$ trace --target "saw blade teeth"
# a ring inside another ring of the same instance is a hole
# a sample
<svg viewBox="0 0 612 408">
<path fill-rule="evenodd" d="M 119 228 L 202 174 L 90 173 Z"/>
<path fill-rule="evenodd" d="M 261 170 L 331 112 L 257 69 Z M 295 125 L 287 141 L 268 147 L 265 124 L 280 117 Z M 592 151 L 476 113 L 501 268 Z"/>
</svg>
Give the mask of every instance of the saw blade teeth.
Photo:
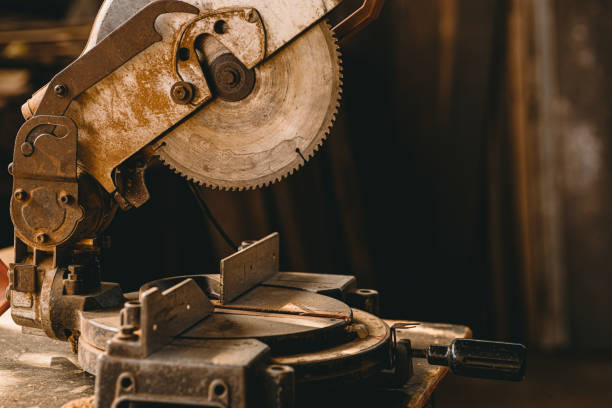
<svg viewBox="0 0 612 408">
<path fill-rule="evenodd" d="M 190 146 L 182 142 L 184 145 L 176 145 L 177 141 L 170 139 L 166 136 L 156 153 L 162 163 L 178 175 L 201 186 L 214 190 L 225 191 L 244 191 L 267 187 L 274 183 L 280 182 L 305 166 L 323 147 L 328 135 L 330 135 L 332 126 L 335 122 L 343 93 L 343 68 L 342 54 L 337 40 L 329 24 L 325 21 L 312 28 L 318 27 L 325 28 L 321 30 L 324 34 L 326 44 L 333 67 L 330 73 L 334 76 L 327 113 L 317 134 L 313 134 L 312 138 L 308 139 L 308 144 L 302 151 L 303 157 L 297 158 L 278 170 L 263 176 L 259 175 L 256 178 L 238 181 L 229 179 L 209 178 L 207 174 L 200 169 L 196 170 L 195 164 L 201 157 L 192 155 L 192 162 L 186 163 L 166 153 L 167 145 L 174 142 L 172 151 L 176 152 L 189 151 Z M 311 43 L 319 47 L 320 43 Z"/>
</svg>

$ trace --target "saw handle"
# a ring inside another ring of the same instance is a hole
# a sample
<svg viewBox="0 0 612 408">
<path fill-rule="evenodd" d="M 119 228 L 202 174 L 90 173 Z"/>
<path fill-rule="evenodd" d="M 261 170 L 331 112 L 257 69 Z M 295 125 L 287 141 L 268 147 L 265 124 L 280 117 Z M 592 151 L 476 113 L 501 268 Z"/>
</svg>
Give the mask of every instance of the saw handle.
<svg viewBox="0 0 612 408">
<path fill-rule="evenodd" d="M 455 375 L 470 377 L 511 381 L 519 381 L 524 378 L 526 366 L 526 348 L 523 344 L 467 339 L 455 339 L 449 347 L 433 345 L 428 347 L 427 354 L 428 362 L 433 365 L 448 366 Z"/>
<path fill-rule="evenodd" d="M 340 42 L 345 41 L 360 31 L 372 22 L 378 18 L 383 7 L 385 0 L 363 0 L 362 5 L 347 17 L 332 28 Z"/>
</svg>

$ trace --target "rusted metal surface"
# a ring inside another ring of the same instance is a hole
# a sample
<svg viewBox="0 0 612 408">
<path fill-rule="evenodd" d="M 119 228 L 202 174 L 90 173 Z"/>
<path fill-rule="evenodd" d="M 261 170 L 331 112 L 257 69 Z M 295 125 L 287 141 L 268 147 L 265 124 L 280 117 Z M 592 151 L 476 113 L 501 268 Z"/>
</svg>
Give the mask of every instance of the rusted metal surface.
<svg viewBox="0 0 612 408">
<path fill-rule="evenodd" d="M 182 282 L 162 292 L 157 288 L 152 288 L 143 293 L 139 302 L 128 303 L 121 312 L 121 330 L 108 344 L 108 355 L 142 358 L 146 357 L 171 342 L 173 338 L 203 319 L 212 313 L 213 307 L 204 293 L 192 279 L 187 279 Z"/>
<path fill-rule="evenodd" d="M 70 106 L 66 115 L 74 118 L 79 128 L 79 160 L 86 170 L 91 174 L 111 193 L 115 188 L 110 177 L 113 169 L 168 129 L 174 126 L 210 98 L 211 94 L 194 53 L 186 63 L 200 71 L 200 79 L 194 84 L 192 104 L 175 103 L 171 89 L 175 83 L 183 80 L 176 67 L 177 51 L 176 47 L 186 25 L 193 19 L 193 15 L 182 13 L 163 14 L 157 19 L 156 28 L 163 38 L 140 53 L 78 97 Z M 229 37 L 253 36 L 253 30 L 261 30 L 261 25 L 243 20 L 243 27 L 236 23 L 234 29 L 222 35 Z M 214 34 L 214 21 L 225 18 L 226 11 L 205 16 L 211 33 L 204 31 L 199 34 Z M 258 50 L 262 44 L 254 42 L 247 45 Z M 263 55 L 258 51 L 252 51 L 251 55 Z M 145 82 L 147 86 L 134 86 Z"/>
<path fill-rule="evenodd" d="M 120 206 L 124 211 L 133 208 L 138 208 L 149 200 L 150 196 L 148 189 L 146 185 L 145 175 L 148 164 L 144 156 L 138 154 L 121 164 L 115 171 L 114 179 L 117 190 L 113 196 Z"/>
<path fill-rule="evenodd" d="M 145 359 L 121 357 L 105 355 L 98 361 L 98 374 L 96 378 L 96 388 L 95 403 L 97 408 L 106 408 L 115 407 L 122 402 L 156 403 L 160 405 L 211 406 L 240 408 L 253 405 L 258 390 L 250 380 L 256 378 L 257 370 L 269 352 L 269 348 L 264 344 L 255 340 L 211 340 L 206 342 L 194 343 L 185 342 L 179 345 L 171 344 L 154 353 Z"/>
<path fill-rule="evenodd" d="M 221 290 L 220 300 L 221 304 L 227 304 L 262 282 L 270 278 L 279 271 L 279 233 L 274 233 L 221 260 L 220 264 Z"/>
<path fill-rule="evenodd" d="M 236 60 L 247 69 L 251 69 L 265 58 L 266 33 L 259 13 L 252 8 L 236 8 L 238 9 L 221 12 L 212 13 L 212 17 L 206 13 L 189 24 L 183 31 L 177 46 L 176 59 L 176 68 L 179 75 L 183 80 L 192 83 L 196 89 L 209 89 L 208 84 L 202 73 L 202 67 L 197 52 L 202 52 L 197 48 L 204 33 L 210 35 L 227 53 L 231 53 Z M 193 104 L 197 106 L 208 100 L 196 92 Z"/>
<path fill-rule="evenodd" d="M 335 26 L 333 28 L 340 42 L 346 41 L 347 40 L 360 31 L 376 19 L 377 19 L 383 7 L 385 0 L 364 0 L 362 5 L 356 10 Z"/>
<path fill-rule="evenodd" d="M 229 53 L 225 53 L 216 58 L 210 65 L 211 82 L 216 95 L 226 101 L 235 102 L 246 98 L 251 92 L 255 84 L 255 73 L 253 69 L 249 69 L 242 64 L 236 57 Z"/>
<path fill-rule="evenodd" d="M 210 339 L 228 339 L 255 338 L 286 351 L 296 352 L 300 350 L 325 347 L 352 337 L 346 330 L 347 324 L 351 323 L 352 312 L 344 303 L 318 294 L 291 289 L 268 287 L 262 287 L 250 292 L 245 300 L 246 305 L 241 304 L 227 307 L 216 304 L 213 314 L 202 320 L 177 337 L 203 340 Z M 93 310 L 81 312 L 81 345 L 87 344 L 101 351 L 106 350 L 108 341 L 123 330 L 119 310 Z M 85 362 L 93 360 L 85 356 L 91 351 L 82 347 L 79 350 L 79 360 Z M 127 334 L 138 334 L 135 329 Z M 270 299 L 277 299 L 272 303 Z"/>
<path fill-rule="evenodd" d="M 87 52 L 54 77 L 48 85 L 45 93 L 34 115 L 63 115 L 72 100 L 117 69 L 130 59 L 162 38 L 155 29 L 154 25 L 158 16 L 165 13 L 185 13 L 198 14 L 200 10 L 189 4 L 174 0 L 159 0 L 145 7 L 128 22 L 115 30 L 96 46 Z"/>
<path fill-rule="evenodd" d="M 213 10 L 227 8 L 248 8 L 256 10 L 265 23 L 266 39 L 266 57 L 270 56 L 282 47 L 290 42 L 336 7 L 343 0 L 322 0 L 318 1 L 288 0 L 214 0 L 203 2 L 196 0 L 185 0 L 191 4 L 200 7 L 203 13 Z M 88 48 L 93 46 L 121 24 L 132 16 L 141 8 L 154 0 L 113 0 L 107 1 L 101 7 L 91 33 Z"/>
<path fill-rule="evenodd" d="M 68 241 L 85 215 L 79 205 L 79 185 L 77 181 L 77 127 L 71 119 L 65 117 L 44 115 L 34 117 L 22 126 L 16 138 L 13 160 L 13 195 L 11 199 L 10 211 L 16 234 L 32 247 L 49 249 Z M 37 128 L 55 126 L 54 134 L 44 132 L 36 135 Z"/>
</svg>

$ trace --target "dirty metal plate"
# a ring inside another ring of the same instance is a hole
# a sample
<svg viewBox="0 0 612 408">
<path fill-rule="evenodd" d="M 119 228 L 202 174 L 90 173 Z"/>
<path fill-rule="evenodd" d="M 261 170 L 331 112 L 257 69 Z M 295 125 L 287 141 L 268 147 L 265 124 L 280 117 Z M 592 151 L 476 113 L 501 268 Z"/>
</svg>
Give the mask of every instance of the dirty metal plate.
<svg viewBox="0 0 612 408">
<path fill-rule="evenodd" d="M 346 322 L 340 319 L 286 315 L 241 311 L 227 311 L 228 313 L 217 312 L 181 336 L 181 338 L 206 339 L 241 339 L 252 338 L 260 340 L 270 346 L 275 354 L 284 353 L 294 353 L 300 350 L 322 348 L 345 340 L 349 337 L 346 328 Z"/>
<path fill-rule="evenodd" d="M 187 279 L 162 292 L 156 287 L 149 289 L 140 296 L 141 309 L 140 316 L 140 337 L 138 341 L 125 341 L 114 338 L 109 344 L 109 353 L 119 355 L 125 355 L 141 357 L 145 357 L 167 344 L 175 337 L 212 313 L 213 305 L 193 279 Z"/>
<path fill-rule="evenodd" d="M 221 260 L 220 264 L 221 278 L 221 293 L 220 300 L 223 305 L 232 301 L 255 286 L 268 279 L 278 272 L 279 268 L 279 233 L 273 233 L 243 249 Z"/>
<path fill-rule="evenodd" d="M 274 363 L 279 364 L 285 364 L 294 366 L 305 365 L 314 365 L 326 362 L 336 361 L 342 365 L 342 358 L 353 358 L 358 355 L 364 353 L 368 353 L 378 349 L 386 344 L 389 339 L 390 333 L 390 328 L 383 320 L 375 316 L 357 309 L 353 309 L 354 317 L 354 322 L 365 325 L 368 332 L 368 336 L 364 338 L 355 337 L 352 341 L 313 353 L 302 353 L 286 356 L 278 356 L 273 358 Z"/>
<path fill-rule="evenodd" d="M 253 289 L 232 302 L 217 307 L 222 308 L 226 308 L 275 313 L 291 314 L 300 316 L 329 317 L 345 320 L 351 322 L 353 313 L 350 307 L 344 303 L 336 299 L 326 296 L 299 290 L 262 286 L 258 286 Z"/>
<path fill-rule="evenodd" d="M 320 0 L 314 1 L 290 0 L 183 0 L 187 3 L 197 6 L 203 11 L 234 7 L 250 7 L 255 9 L 261 16 L 265 26 L 266 36 L 266 56 L 270 55 L 334 9 L 343 0 Z M 155 0 L 106 0 L 102 6 L 94 23 L 86 49 L 91 48 L 141 9 Z"/>
<path fill-rule="evenodd" d="M 312 292 L 326 294 L 336 292 L 344 293 L 348 290 L 356 288 L 356 280 L 354 276 L 346 275 L 323 274 L 300 272 L 280 272 L 264 282 L 263 285 L 268 286 L 294 288 Z"/>
<path fill-rule="evenodd" d="M 338 300 L 314 293 L 290 289 L 259 286 L 229 305 L 219 305 L 212 314 L 178 337 L 205 339 L 223 338 L 227 339 L 254 338 L 265 340 L 270 343 L 278 343 L 291 337 L 308 336 L 313 338 L 326 332 L 330 335 L 331 331 L 342 332 L 352 318 L 352 311 L 347 305 Z M 101 350 L 106 349 L 106 343 L 119 330 L 119 310 L 113 311 L 90 311 L 82 313 L 81 341 Z"/>
</svg>

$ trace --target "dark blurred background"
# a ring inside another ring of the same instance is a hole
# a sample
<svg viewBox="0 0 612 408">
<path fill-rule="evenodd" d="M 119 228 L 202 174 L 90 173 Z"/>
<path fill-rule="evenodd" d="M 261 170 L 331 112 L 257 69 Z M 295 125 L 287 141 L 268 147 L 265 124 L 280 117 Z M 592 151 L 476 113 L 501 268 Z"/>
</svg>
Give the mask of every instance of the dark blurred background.
<svg viewBox="0 0 612 408">
<path fill-rule="evenodd" d="M 290 179 L 259 191 L 227 192 L 204 190 L 203 195 L 216 218 L 235 241 L 258 239 L 275 230 L 281 233 L 281 269 L 356 275 L 360 286 L 380 290 L 383 317 L 467 324 L 479 338 L 525 341 L 530 346 L 532 362 L 526 383 L 510 385 L 448 378 L 439 395 L 440 406 L 609 406 L 612 402 L 612 275 L 609 270 L 612 257 L 612 79 L 607 75 L 612 73 L 612 2 L 604 0 L 388 0 L 381 18 L 343 47 L 344 95 L 341 111 L 323 151 Z M 105 279 L 120 281 L 127 291 L 148 280 L 167 275 L 217 272 L 219 259 L 232 252 L 198 208 L 184 181 L 162 166 L 148 172 L 151 200 L 139 210 L 118 214 L 109 231 L 113 243 L 105 263 Z M 81 52 L 100 2 L 96 0 L 3 0 L 0 10 L 0 156 L 4 169 L 11 160 L 14 137 L 23 120 L 18 110 L 28 97 Z M 8 174 L 0 171 L 0 198 L 8 209 L 0 219 L 0 244 L 7 247 L 13 242 L 8 207 L 11 181 Z"/>
</svg>

